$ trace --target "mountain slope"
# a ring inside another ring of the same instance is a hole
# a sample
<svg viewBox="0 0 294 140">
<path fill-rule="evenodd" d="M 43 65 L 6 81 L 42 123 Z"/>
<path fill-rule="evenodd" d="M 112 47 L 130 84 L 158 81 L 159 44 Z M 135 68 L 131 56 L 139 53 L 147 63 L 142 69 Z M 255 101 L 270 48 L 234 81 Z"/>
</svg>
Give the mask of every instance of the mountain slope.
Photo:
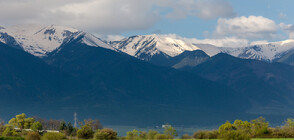
<svg viewBox="0 0 294 140">
<path fill-rule="evenodd" d="M 239 95 L 224 86 L 220 86 L 212 82 L 203 79 L 197 76 L 165 67 L 158 67 L 124 54 L 119 53 L 99 47 L 90 47 L 85 44 L 81 44 L 79 39 L 75 39 L 60 47 L 60 50 L 52 52 L 46 59 L 48 63 L 57 67 L 68 73 L 72 73 L 87 83 L 87 90 L 84 94 L 78 95 L 74 99 L 70 98 L 67 105 L 70 106 L 72 102 L 80 102 L 83 104 L 79 108 L 86 106 L 86 110 L 79 109 L 86 114 L 98 115 L 103 113 L 102 120 L 113 123 L 114 122 L 129 124 L 143 124 L 163 123 L 167 121 L 186 125 L 185 120 L 191 120 L 191 122 L 199 122 L 199 120 L 193 120 L 191 117 L 205 110 L 206 113 L 215 116 L 221 115 L 221 112 L 239 112 L 249 107 L 243 104 L 231 106 L 231 103 L 241 103 L 245 100 L 238 100 Z M 208 122 L 207 118 L 203 117 L 203 121 Z M 179 114 L 187 114 L 185 115 L 180 117 Z M 224 119 L 220 117 L 219 121 Z M 117 115 L 121 116 L 118 119 Z"/>
<path fill-rule="evenodd" d="M 226 54 L 218 54 L 207 61 L 195 67 L 191 67 L 188 71 L 196 74 L 205 78 L 216 82 L 220 84 L 226 85 L 238 91 L 243 95 L 250 98 L 250 103 L 254 107 L 248 112 L 257 113 L 266 113 L 289 114 L 293 114 L 292 110 L 294 103 L 292 100 L 294 97 L 292 93 L 294 93 L 294 73 L 293 75 L 294 67 L 283 64 L 277 63 L 267 63 L 262 61 L 241 59 L 230 56 Z"/>
</svg>

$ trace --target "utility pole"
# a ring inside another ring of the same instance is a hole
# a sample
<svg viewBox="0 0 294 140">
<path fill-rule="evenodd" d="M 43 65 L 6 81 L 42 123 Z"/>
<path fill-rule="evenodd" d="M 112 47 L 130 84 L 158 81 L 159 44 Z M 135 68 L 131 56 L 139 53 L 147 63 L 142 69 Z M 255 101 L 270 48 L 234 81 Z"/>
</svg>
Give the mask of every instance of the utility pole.
<svg viewBox="0 0 294 140">
<path fill-rule="evenodd" d="M 74 116 L 74 128 L 77 128 L 77 113 L 75 111 Z"/>
</svg>

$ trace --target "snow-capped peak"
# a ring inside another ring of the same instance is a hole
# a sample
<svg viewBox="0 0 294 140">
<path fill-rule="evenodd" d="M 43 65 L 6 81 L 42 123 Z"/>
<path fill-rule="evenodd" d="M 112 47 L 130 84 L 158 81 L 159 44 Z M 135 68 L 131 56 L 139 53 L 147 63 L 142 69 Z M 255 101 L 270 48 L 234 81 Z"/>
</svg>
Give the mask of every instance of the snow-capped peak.
<svg viewBox="0 0 294 140">
<path fill-rule="evenodd" d="M 118 42 L 113 43 L 113 46 L 117 49 L 128 54 L 139 58 L 144 60 L 148 60 L 149 59 L 153 56 L 157 54 L 163 54 L 172 57 L 176 56 L 187 50 L 191 50 L 190 51 L 199 49 L 199 48 L 189 43 L 187 43 L 181 40 L 171 37 L 167 35 L 158 35 L 152 34 L 154 35 L 144 35 L 134 36 L 127 38 L 124 39 Z"/>
<path fill-rule="evenodd" d="M 27 52 L 39 57 L 46 56 L 46 54 L 51 52 L 55 50 L 61 46 L 61 44 L 73 38 L 81 37 L 82 35 L 82 43 L 86 44 L 90 46 L 99 47 L 101 47 L 114 50 L 114 48 L 109 45 L 105 43 L 101 40 L 93 35 L 76 29 L 67 27 L 52 25 L 48 26 L 38 25 L 16 25 L 18 26 L 14 26 L 4 27 L 0 28 L 0 41 L 4 43 L 7 43 L 7 39 L 6 39 L 8 36 L 14 39 L 16 43 L 20 46 Z"/>
<path fill-rule="evenodd" d="M 0 30 L 0 32 L 5 33 L 6 33 L 14 38 L 24 50 L 36 56 L 45 56 L 47 52 L 51 52 L 57 48 L 62 44 L 64 40 L 68 38 L 78 31 L 77 29 L 59 26 L 52 25 L 48 26 L 36 25 L 18 25 L 16 26 L 10 26 Z"/>
</svg>

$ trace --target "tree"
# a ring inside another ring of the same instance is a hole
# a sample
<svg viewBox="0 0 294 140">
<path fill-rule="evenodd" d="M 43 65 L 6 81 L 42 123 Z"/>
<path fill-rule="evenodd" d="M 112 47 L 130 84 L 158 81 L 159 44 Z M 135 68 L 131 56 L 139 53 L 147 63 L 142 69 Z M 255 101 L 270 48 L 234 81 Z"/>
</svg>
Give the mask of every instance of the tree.
<svg viewBox="0 0 294 140">
<path fill-rule="evenodd" d="M 231 123 L 227 121 L 227 122 L 219 127 L 219 136 L 217 136 L 221 139 L 226 140 L 250 140 L 251 138 L 249 134 L 245 132 L 240 128 L 238 130 L 238 127 L 233 124 L 231 124 Z M 239 124 L 237 121 L 236 124 Z M 244 123 L 239 122 L 242 124 Z"/>
<path fill-rule="evenodd" d="M 26 140 L 40 140 L 41 138 L 40 134 L 37 132 L 28 132 L 27 137 L 26 135 Z"/>
<path fill-rule="evenodd" d="M 158 132 L 154 130 L 149 130 L 147 134 L 147 139 L 154 139 L 154 137 L 157 133 L 158 135 Z"/>
<path fill-rule="evenodd" d="M 294 119 L 292 118 L 288 118 L 285 125 L 286 126 L 290 128 L 294 128 Z"/>
<path fill-rule="evenodd" d="M 78 138 L 87 139 L 93 138 L 94 131 L 93 130 L 89 125 L 83 125 L 85 126 L 81 126 L 83 127 L 77 131 L 77 136 Z"/>
<path fill-rule="evenodd" d="M 111 129 L 105 128 L 106 129 L 97 130 L 97 131 L 94 135 L 94 139 L 108 139 L 106 140 L 111 139 L 109 140 L 113 139 L 117 139 L 117 132 L 115 132 L 115 131 Z"/>
<path fill-rule="evenodd" d="M 67 128 L 65 121 L 61 121 L 59 126 L 59 130 L 62 131 L 66 130 Z"/>
<path fill-rule="evenodd" d="M 31 127 L 32 130 L 35 131 L 39 131 L 43 129 L 43 127 L 41 123 L 37 121 L 36 123 L 35 121 Z"/>
<path fill-rule="evenodd" d="M 21 129 L 29 129 L 34 122 L 35 121 L 34 118 L 26 118 L 26 116 L 23 112 L 22 114 L 16 115 L 16 117 L 11 119 L 9 122 L 9 124 L 15 127 L 17 127 Z"/>
<path fill-rule="evenodd" d="M 127 132 L 127 134 L 126 138 L 129 139 L 138 139 L 139 137 L 139 131 L 135 129 L 132 131 Z"/>
<path fill-rule="evenodd" d="M 20 135 L 15 131 L 15 129 L 10 126 L 7 126 L 2 134 L 2 136 L 7 137 L 15 137 Z"/>
<path fill-rule="evenodd" d="M 147 137 L 147 132 L 143 131 L 139 131 L 139 138 L 142 139 L 146 139 Z"/>
<path fill-rule="evenodd" d="M 84 120 L 85 124 L 85 125 L 89 125 L 91 128 L 92 126 L 92 128 L 94 131 L 100 129 L 104 128 L 103 127 L 99 120 L 98 120 L 86 119 L 88 120 Z"/>
<path fill-rule="evenodd" d="M 4 121 L 0 119 L 0 136 L 1 136 L 5 129 Z"/>
<path fill-rule="evenodd" d="M 165 128 L 164 133 L 165 134 L 171 137 L 173 137 L 178 136 L 177 131 L 175 130 L 176 129 L 171 126 L 172 125 L 167 125 Z"/>
<path fill-rule="evenodd" d="M 71 134 L 72 136 L 72 134 L 74 130 L 74 129 L 71 123 L 69 122 L 67 126 L 66 133 L 65 131 L 66 135 L 70 136 Z"/>
<path fill-rule="evenodd" d="M 252 129 L 253 131 L 254 137 L 262 137 L 267 134 L 269 133 L 268 126 L 268 124 L 270 123 L 266 122 L 265 118 L 261 117 L 260 117 L 256 119 L 251 121 L 252 125 Z"/>
</svg>

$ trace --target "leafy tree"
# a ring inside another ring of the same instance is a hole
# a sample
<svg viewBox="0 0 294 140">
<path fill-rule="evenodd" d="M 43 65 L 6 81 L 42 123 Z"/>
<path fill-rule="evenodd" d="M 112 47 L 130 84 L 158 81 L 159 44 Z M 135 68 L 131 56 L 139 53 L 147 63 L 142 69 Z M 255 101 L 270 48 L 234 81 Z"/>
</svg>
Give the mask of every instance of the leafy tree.
<svg viewBox="0 0 294 140">
<path fill-rule="evenodd" d="M 252 125 L 252 129 L 254 137 L 265 137 L 263 136 L 269 133 L 268 126 L 268 124 L 270 123 L 266 122 L 265 118 L 261 117 L 260 117 L 256 119 L 251 121 Z"/>
<path fill-rule="evenodd" d="M 26 118 L 26 116 L 23 112 L 22 114 L 16 115 L 16 117 L 11 119 L 9 122 L 9 124 L 15 127 L 17 127 L 21 129 L 29 129 L 34 122 L 35 121 L 34 118 Z"/>
<path fill-rule="evenodd" d="M 32 130 L 34 131 L 38 131 L 43 129 L 43 127 L 41 123 L 37 121 L 36 123 L 35 121 L 31 127 Z"/>
<path fill-rule="evenodd" d="M 147 139 L 154 139 L 154 137 L 157 133 L 158 135 L 158 132 L 154 130 L 149 130 L 147 134 Z"/>
<path fill-rule="evenodd" d="M 127 134 L 126 138 L 129 139 L 138 139 L 139 137 L 139 131 L 135 129 L 132 131 L 127 132 Z"/>
<path fill-rule="evenodd" d="M 77 131 L 77 136 L 78 138 L 87 139 L 93 138 L 94 131 L 93 130 L 89 125 L 83 125 L 85 126 L 81 126 L 83 127 Z"/>
<path fill-rule="evenodd" d="M 251 138 L 249 134 L 245 132 L 240 128 L 238 130 L 238 126 L 236 126 L 227 121 L 227 122 L 219 127 L 219 136 L 217 136 L 221 139 L 226 140 L 250 140 Z M 239 124 L 237 121 L 236 124 Z M 243 124 L 241 121 L 240 124 Z"/>
<path fill-rule="evenodd" d="M 92 126 L 92 128 L 94 131 L 100 129 L 104 128 L 103 127 L 99 120 L 98 120 L 86 119 L 88 120 L 84 120 L 85 124 L 85 125 L 89 125 L 91 128 Z"/>
<path fill-rule="evenodd" d="M 4 121 L 0 119 L 0 136 L 1 136 L 5 129 Z"/>
<path fill-rule="evenodd" d="M 26 135 L 26 140 L 40 140 L 41 138 L 40 134 L 37 132 L 28 132 L 27 137 Z"/>
<path fill-rule="evenodd" d="M 139 138 L 142 139 L 146 139 L 147 137 L 147 132 L 143 131 L 139 131 Z"/>
<path fill-rule="evenodd" d="M 66 130 L 67 128 L 65 121 L 61 121 L 59 126 L 59 130 L 62 131 Z"/>
<path fill-rule="evenodd" d="M 68 135 L 69 136 L 73 134 L 74 128 L 70 122 L 69 122 L 67 126 L 66 133 L 65 131 L 66 135 Z"/>
<path fill-rule="evenodd" d="M 2 132 L 2 136 L 7 137 L 15 137 L 20 135 L 15 131 L 15 129 L 10 126 L 7 126 L 3 133 Z"/>
<path fill-rule="evenodd" d="M 171 137 L 173 137 L 178 136 L 177 131 L 176 132 L 175 128 L 171 127 L 173 126 L 168 125 L 165 127 L 164 134 L 165 134 Z"/>
<path fill-rule="evenodd" d="M 290 128 L 294 128 L 294 119 L 292 118 L 288 118 L 285 125 L 286 126 Z"/>
<path fill-rule="evenodd" d="M 113 139 L 117 139 L 117 132 L 114 131 L 114 130 L 106 128 L 100 130 L 98 129 L 97 131 L 94 135 L 94 139 L 105 139 L 109 140 Z"/>
</svg>

